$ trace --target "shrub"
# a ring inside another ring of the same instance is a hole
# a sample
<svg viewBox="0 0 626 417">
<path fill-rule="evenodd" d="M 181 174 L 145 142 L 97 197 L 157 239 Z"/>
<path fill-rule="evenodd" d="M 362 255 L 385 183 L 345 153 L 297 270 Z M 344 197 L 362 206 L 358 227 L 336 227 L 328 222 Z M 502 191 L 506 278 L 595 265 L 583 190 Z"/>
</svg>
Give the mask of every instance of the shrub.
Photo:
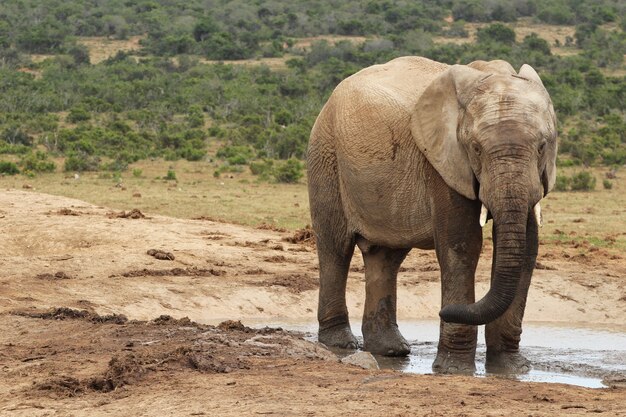
<svg viewBox="0 0 626 417">
<path fill-rule="evenodd" d="M 136 168 L 135 167 L 132 171 L 132 173 L 133 177 L 138 178 L 140 178 L 141 177 L 143 173 L 142 169 Z"/>
<path fill-rule="evenodd" d="M 64 171 L 76 171 L 80 172 L 87 171 L 98 171 L 100 164 L 100 158 L 96 156 L 90 155 L 83 152 L 69 152 L 64 164 Z"/>
<path fill-rule="evenodd" d="M 515 31 L 507 26 L 503 24 L 499 23 L 495 23 L 483 28 L 479 28 L 477 31 L 477 39 L 479 43 L 486 43 L 491 41 L 498 42 L 509 45 L 515 44 Z"/>
<path fill-rule="evenodd" d="M 595 189 L 596 179 L 590 172 L 586 171 L 582 171 L 573 175 L 571 178 L 571 187 L 572 191 L 590 191 Z"/>
<path fill-rule="evenodd" d="M 258 176 L 263 180 L 268 180 L 273 173 L 274 165 L 274 160 L 262 160 L 264 161 L 250 162 L 249 166 L 251 173 Z"/>
<path fill-rule="evenodd" d="M 230 165 L 243 165 L 247 164 L 249 160 L 253 157 L 254 151 L 248 146 L 225 146 L 217 151 L 216 156 L 219 158 L 226 159 Z"/>
<path fill-rule="evenodd" d="M 568 190 L 570 186 L 571 180 L 569 177 L 561 175 L 557 175 L 555 185 L 553 190 L 563 192 Z"/>
<path fill-rule="evenodd" d="M 14 175 L 19 173 L 20 172 L 17 166 L 14 162 L 6 161 L 0 161 L 0 173 L 6 175 Z"/>
<path fill-rule="evenodd" d="M 303 164 L 295 158 L 291 158 L 276 167 L 274 171 L 274 176 L 277 182 L 284 183 L 296 183 L 304 175 L 303 170 Z"/>
<path fill-rule="evenodd" d="M 19 163 L 23 170 L 33 172 L 53 172 L 56 168 L 56 164 L 48 159 L 48 154 L 39 150 L 34 153 L 30 153 L 23 155 Z"/>
<path fill-rule="evenodd" d="M 613 184 L 610 180 L 606 179 L 603 180 L 603 185 L 604 189 L 608 190 L 612 189 L 613 185 Z"/>
<path fill-rule="evenodd" d="M 85 108 L 81 106 L 78 106 L 71 109 L 70 109 L 69 113 L 67 117 L 67 121 L 71 123 L 78 123 L 78 122 L 90 120 L 91 116 L 91 115 Z"/>
<path fill-rule="evenodd" d="M 177 180 L 176 174 L 175 171 L 170 169 L 167 173 L 165 177 L 163 178 L 166 180 Z"/>
</svg>

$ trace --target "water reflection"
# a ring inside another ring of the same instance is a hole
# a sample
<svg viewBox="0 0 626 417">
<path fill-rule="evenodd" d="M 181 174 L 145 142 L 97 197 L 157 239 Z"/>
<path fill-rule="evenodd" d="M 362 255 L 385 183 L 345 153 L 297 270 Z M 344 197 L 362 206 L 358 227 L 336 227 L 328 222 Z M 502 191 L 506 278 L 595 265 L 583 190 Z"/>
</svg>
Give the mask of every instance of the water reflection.
<svg viewBox="0 0 626 417">
<path fill-rule="evenodd" d="M 626 379 L 626 333 L 584 328 L 569 328 L 548 324 L 525 324 L 520 350 L 523 355 L 531 361 L 532 370 L 526 373 L 517 375 L 488 373 L 485 369 L 485 359 L 486 349 L 484 343 L 484 325 L 479 328 L 475 375 L 479 377 L 501 377 L 524 381 L 562 383 L 593 388 L 601 388 L 607 386 L 602 382 L 603 378 Z M 399 323 L 400 330 L 407 340 L 411 341 L 411 354 L 404 358 L 394 358 L 375 356 L 381 368 L 392 369 L 409 373 L 426 374 L 432 373 L 432 364 L 436 355 L 439 332 L 439 321 L 412 321 Z M 317 324 L 292 324 L 278 323 L 275 325 L 288 329 L 306 332 L 313 341 L 316 337 Z M 360 323 L 356 323 L 352 325 L 354 334 L 360 338 Z M 351 351 L 336 351 L 340 356 L 352 353 Z"/>
</svg>

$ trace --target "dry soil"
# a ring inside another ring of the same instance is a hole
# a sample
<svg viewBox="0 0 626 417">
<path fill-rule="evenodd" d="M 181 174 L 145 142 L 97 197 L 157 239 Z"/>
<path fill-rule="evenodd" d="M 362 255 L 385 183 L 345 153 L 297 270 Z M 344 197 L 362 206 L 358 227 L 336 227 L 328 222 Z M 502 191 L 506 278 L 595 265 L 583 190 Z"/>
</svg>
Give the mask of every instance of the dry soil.
<svg viewBox="0 0 626 417">
<path fill-rule="evenodd" d="M 308 234 L 252 228 L 204 220 L 183 220 L 137 212 L 119 213 L 76 200 L 26 191 L 6 190 L 0 196 L 0 416 L 223 416 L 264 415 L 479 416 L 626 415 L 626 388 L 589 389 L 565 385 L 516 382 L 508 379 L 442 375 L 410 375 L 388 370 L 366 370 L 339 363 L 336 356 L 318 344 L 303 339 L 301 334 L 263 327 L 264 322 L 314 322 L 317 297 L 317 267 L 315 249 Z M 621 255 L 600 250 L 589 252 L 569 244 L 541 248 L 525 319 L 605 327 L 626 332 L 626 262 Z M 436 319 L 439 306 L 438 267 L 433 252 L 413 251 L 402 268 L 399 283 L 399 319 Z M 364 299 L 362 262 L 356 253 L 348 282 L 348 301 L 352 316 L 357 319 Z M 487 240 L 476 280 L 479 294 L 487 289 L 491 246 Z"/>
</svg>

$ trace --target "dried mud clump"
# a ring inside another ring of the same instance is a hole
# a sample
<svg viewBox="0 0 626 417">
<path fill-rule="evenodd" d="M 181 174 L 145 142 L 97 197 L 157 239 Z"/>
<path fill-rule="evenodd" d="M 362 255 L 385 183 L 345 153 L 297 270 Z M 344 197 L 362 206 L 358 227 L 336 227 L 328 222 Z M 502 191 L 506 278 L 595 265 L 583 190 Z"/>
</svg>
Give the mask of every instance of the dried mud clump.
<svg viewBox="0 0 626 417">
<path fill-rule="evenodd" d="M 315 235 L 313 230 L 309 224 L 305 228 L 296 230 L 293 235 L 288 237 L 285 237 L 281 240 L 288 242 L 296 244 L 302 244 L 311 246 L 315 246 L 316 242 Z"/>
<path fill-rule="evenodd" d="M 191 268 L 183 268 L 161 269 L 149 269 L 133 270 L 121 274 L 122 277 L 134 277 L 157 276 L 192 276 L 197 277 L 218 276 L 222 276 L 226 274 L 226 271 L 209 268 L 197 268 L 193 267 Z"/>
<path fill-rule="evenodd" d="M 276 255 L 274 256 L 268 257 L 263 260 L 266 262 L 275 263 L 279 263 L 286 262 L 287 260 L 285 256 L 281 255 Z"/>
<path fill-rule="evenodd" d="M 108 216 L 110 218 L 119 218 L 140 219 L 147 218 L 140 210 L 135 208 L 127 212 L 126 211 L 122 211 L 117 213 L 109 213 Z"/>
<path fill-rule="evenodd" d="M 217 326 L 219 330 L 228 331 L 236 330 L 240 331 L 249 332 L 253 330 L 245 326 L 238 320 L 228 320 L 222 322 Z"/>
<path fill-rule="evenodd" d="M 85 310 L 79 310 L 63 307 L 55 308 L 45 312 L 35 311 L 14 311 L 13 314 L 15 315 L 32 318 L 37 318 L 51 320 L 56 320 L 79 319 L 95 323 L 102 323 L 123 324 L 128 321 L 127 317 L 121 314 L 101 315 Z"/>
<path fill-rule="evenodd" d="M 158 325 L 165 325 L 188 326 L 200 326 L 199 324 L 192 321 L 187 317 L 179 318 L 181 319 L 176 319 L 168 315 L 162 315 L 151 321 L 151 323 Z"/>
<path fill-rule="evenodd" d="M 39 274 L 35 276 L 36 279 L 49 280 L 61 280 L 72 279 L 72 277 L 62 271 L 59 271 L 53 274 L 51 273 L 45 273 Z"/>
<path fill-rule="evenodd" d="M 290 292 L 297 293 L 301 293 L 305 291 L 314 290 L 319 287 L 319 280 L 311 275 L 305 274 L 288 274 L 290 275 L 285 275 L 277 276 L 274 280 L 270 281 L 271 285 L 281 286 L 287 288 Z"/>
<path fill-rule="evenodd" d="M 160 250 L 154 249 L 148 249 L 147 254 L 159 260 L 173 260 L 176 258 L 175 257 L 172 253 Z"/>
<path fill-rule="evenodd" d="M 556 270 L 556 268 L 552 266 L 544 264 L 538 261 L 537 260 L 535 267 L 535 269 L 540 270 Z"/>
<path fill-rule="evenodd" d="M 120 387 L 137 381 L 149 371 L 156 370 L 156 367 L 149 362 L 154 362 L 149 358 L 145 358 L 139 357 L 134 354 L 129 354 L 122 357 L 114 356 L 109 362 L 108 367 L 104 374 L 100 377 L 95 377 L 88 379 L 83 384 L 92 390 L 102 392 L 110 392 Z"/>
<path fill-rule="evenodd" d="M 80 213 L 74 210 L 67 208 L 62 208 L 57 211 L 56 214 L 66 216 L 80 216 Z"/>
<path fill-rule="evenodd" d="M 262 223 L 256 227 L 256 229 L 263 230 L 269 230 L 279 232 L 285 232 L 288 230 L 287 229 L 270 224 L 266 223 Z"/>
<path fill-rule="evenodd" d="M 36 389 L 44 391 L 48 391 L 62 397 L 73 397 L 84 392 L 84 388 L 79 380 L 76 378 L 68 376 L 60 376 L 62 377 L 53 378 L 40 383 L 35 386 Z"/>
</svg>

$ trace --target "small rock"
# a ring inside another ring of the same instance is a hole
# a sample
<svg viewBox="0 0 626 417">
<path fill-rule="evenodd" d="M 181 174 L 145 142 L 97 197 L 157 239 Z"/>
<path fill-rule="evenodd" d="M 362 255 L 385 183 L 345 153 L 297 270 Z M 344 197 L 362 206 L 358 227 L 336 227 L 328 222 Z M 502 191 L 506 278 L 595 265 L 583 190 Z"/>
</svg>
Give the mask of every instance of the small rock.
<svg viewBox="0 0 626 417">
<path fill-rule="evenodd" d="M 23 184 L 23 187 L 21 188 L 26 189 L 32 189 L 33 187 L 31 185 L 27 184 Z"/>
<path fill-rule="evenodd" d="M 342 363 L 360 367 L 364 369 L 379 369 L 379 365 L 373 355 L 370 352 L 360 351 L 345 357 L 341 361 Z"/>
</svg>

